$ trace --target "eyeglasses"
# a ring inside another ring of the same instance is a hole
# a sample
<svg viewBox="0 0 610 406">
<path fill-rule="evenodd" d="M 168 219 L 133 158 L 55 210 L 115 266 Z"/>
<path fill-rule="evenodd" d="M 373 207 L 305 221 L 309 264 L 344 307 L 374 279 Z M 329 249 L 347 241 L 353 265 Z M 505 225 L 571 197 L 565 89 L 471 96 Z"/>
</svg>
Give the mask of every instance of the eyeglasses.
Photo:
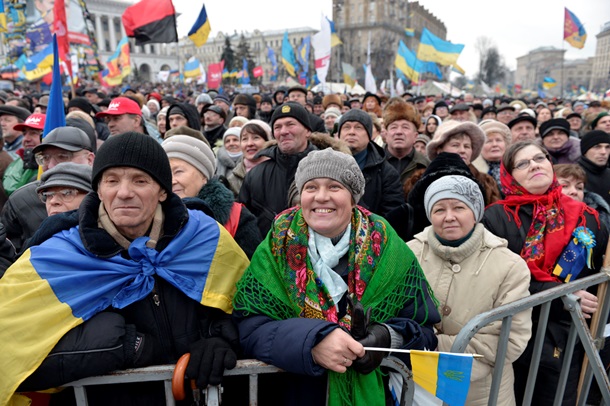
<svg viewBox="0 0 610 406">
<path fill-rule="evenodd" d="M 529 168 L 532 161 L 536 163 L 536 164 L 540 164 L 549 159 L 549 157 L 545 154 L 539 154 L 530 159 L 524 160 L 519 161 L 514 164 L 514 169 L 519 170 L 525 170 Z"/>
<path fill-rule="evenodd" d="M 38 193 L 40 200 L 44 203 L 56 196 L 63 202 L 68 203 L 74 200 L 74 199 L 80 192 L 78 189 L 71 188 L 67 189 L 63 189 L 58 191 L 42 191 Z"/>
<path fill-rule="evenodd" d="M 58 163 L 70 162 L 76 154 L 75 152 L 68 151 L 64 151 L 56 154 L 47 154 L 40 152 L 35 155 L 35 159 L 38 165 L 42 166 L 46 165 L 53 159 Z"/>
</svg>

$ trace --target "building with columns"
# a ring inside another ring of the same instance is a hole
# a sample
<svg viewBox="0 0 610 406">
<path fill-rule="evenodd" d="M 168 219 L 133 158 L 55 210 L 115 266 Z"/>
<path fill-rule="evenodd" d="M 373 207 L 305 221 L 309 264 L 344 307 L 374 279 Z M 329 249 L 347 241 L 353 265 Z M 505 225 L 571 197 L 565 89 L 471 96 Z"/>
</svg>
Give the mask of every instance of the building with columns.
<svg viewBox="0 0 610 406">
<path fill-rule="evenodd" d="M 114 52 L 118 43 L 125 34 L 121 17 L 126 8 L 136 2 L 136 0 L 129 1 L 109 0 L 87 0 L 87 8 L 94 21 L 95 29 L 95 37 L 98 47 L 100 60 L 103 64 Z M 131 59 L 132 66 L 136 66 L 141 80 L 148 81 L 156 81 L 158 71 L 167 70 L 179 69 L 176 44 L 149 44 L 142 46 L 135 46 L 135 40 L 130 39 Z"/>
<path fill-rule="evenodd" d="M 592 65 L 592 70 L 589 87 L 591 91 L 603 93 L 610 88 L 610 21 L 607 21 L 602 27 L 600 31 L 596 36 L 597 41 L 596 46 L 596 50 Z"/>
<path fill-rule="evenodd" d="M 530 90 L 535 91 L 542 85 L 544 77 L 551 77 L 556 80 L 558 85 L 548 91 L 549 94 L 555 96 L 559 95 L 561 91 L 560 77 L 553 76 L 557 71 L 561 72 L 561 68 L 564 57 L 565 49 L 560 49 L 550 46 L 545 46 L 534 49 L 526 55 L 517 58 L 517 65 L 515 77 L 515 84 L 521 85 L 523 90 Z"/>
</svg>

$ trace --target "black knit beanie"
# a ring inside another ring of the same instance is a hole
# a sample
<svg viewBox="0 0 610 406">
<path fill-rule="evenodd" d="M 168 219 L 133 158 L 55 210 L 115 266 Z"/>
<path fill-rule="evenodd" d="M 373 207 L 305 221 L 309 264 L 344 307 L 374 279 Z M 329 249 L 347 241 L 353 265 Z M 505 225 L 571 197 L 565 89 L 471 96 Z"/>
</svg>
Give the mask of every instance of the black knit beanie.
<svg viewBox="0 0 610 406">
<path fill-rule="evenodd" d="M 276 107 L 273 113 L 270 124 L 272 128 L 275 121 L 282 118 L 289 117 L 295 118 L 298 121 L 306 128 L 310 131 L 312 131 L 308 111 L 304 107 L 297 103 L 293 102 L 288 102 Z"/>
<path fill-rule="evenodd" d="M 92 189 L 97 192 L 99 182 L 104 171 L 107 169 L 115 167 L 130 167 L 142 170 L 148 174 L 164 189 L 170 194 L 172 190 L 172 174 L 168 157 L 164 150 L 158 142 L 150 136 L 141 133 L 133 132 L 128 132 L 110 137 L 103 143 L 95 157 L 92 174 Z"/>
<path fill-rule="evenodd" d="M 604 131 L 598 130 L 594 130 L 587 133 L 582 137 L 580 145 L 581 151 L 582 156 L 591 148 L 598 144 L 602 143 L 606 143 L 610 144 L 610 135 Z"/>
<path fill-rule="evenodd" d="M 75 107 L 90 115 L 91 115 L 93 111 L 93 107 L 89 101 L 86 98 L 82 97 L 75 97 L 68 102 L 68 110 L 73 107 Z"/>
<path fill-rule="evenodd" d="M 352 109 L 343 114 L 339 120 L 338 129 L 339 135 L 341 132 L 341 128 L 346 122 L 355 121 L 361 123 L 367 131 L 369 139 L 373 138 L 372 137 L 373 131 L 373 123 L 371 118 L 369 114 L 359 109 Z"/>
</svg>

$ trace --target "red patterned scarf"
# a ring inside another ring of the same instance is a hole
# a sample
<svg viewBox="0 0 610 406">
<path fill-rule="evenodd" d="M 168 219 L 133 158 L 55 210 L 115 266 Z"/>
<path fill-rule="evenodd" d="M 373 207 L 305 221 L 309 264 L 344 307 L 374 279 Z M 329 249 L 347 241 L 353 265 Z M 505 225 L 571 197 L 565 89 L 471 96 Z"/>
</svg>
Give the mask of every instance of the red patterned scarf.
<svg viewBox="0 0 610 406">
<path fill-rule="evenodd" d="M 500 173 L 501 187 L 506 199 L 493 203 L 502 205 L 509 221 L 514 220 L 517 227 L 521 227 L 521 221 L 519 217 L 519 209 L 524 205 L 533 205 L 532 222 L 525 239 L 525 242 L 520 254 L 527 264 L 533 278 L 537 281 L 561 281 L 551 273 L 558 259 L 571 238 L 572 233 L 577 226 L 586 226 L 585 212 L 594 215 L 599 225 L 598 214 L 594 209 L 563 194 L 555 175 L 552 183 L 544 195 L 536 195 L 529 192 L 515 180 L 501 163 Z"/>
</svg>

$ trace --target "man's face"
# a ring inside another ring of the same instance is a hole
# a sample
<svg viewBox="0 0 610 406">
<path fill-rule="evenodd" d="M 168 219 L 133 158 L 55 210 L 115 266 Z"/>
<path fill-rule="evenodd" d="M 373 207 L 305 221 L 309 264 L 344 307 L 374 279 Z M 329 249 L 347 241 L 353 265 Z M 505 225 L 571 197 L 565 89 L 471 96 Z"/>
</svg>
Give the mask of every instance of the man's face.
<svg viewBox="0 0 610 406">
<path fill-rule="evenodd" d="M 74 152 L 53 146 L 48 146 L 36 154 L 37 163 L 42 167 L 42 171 L 44 172 L 56 166 L 58 163 L 71 162 L 79 164 L 85 164 L 91 166 L 93 165 L 94 153 L 84 149 Z"/>
<path fill-rule="evenodd" d="M 24 136 L 22 141 L 22 145 L 24 149 L 31 149 L 39 145 L 41 141 L 42 130 L 39 130 L 31 128 L 26 128 L 23 134 Z"/>
<path fill-rule="evenodd" d="M 456 110 L 458 111 L 454 111 L 451 115 L 451 118 L 456 121 L 464 122 L 468 120 L 470 116 L 468 111 L 460 110 Z"/>
<path fill-rule="evenodd" d="M 262 102 L 260 108 L 261 111 L 264 112 L 270 112 L 272 109 L 272 104 L 267 102 Z"/>
<path fill-rule="evenodd" d="M 508 124 L 511 120 L 515 118 L 516 114 L 515 112 L 509 109 L 505 109 L 497 113 L 497 120 L 503 123 L 504 124 Z"/>
<path fill-rule="evenodd" d="M 125 114 L 119 115 L 112 115 L 106 116 L 106 122 L 108 126 L 111 136 L 121 134 L 130 131 L 138 131 L 140 127 L 141 122 L 141 118 L 135 115 Z"/>
<path fill-rule="evenodd" d="M 39 194 L 44 194 L 46 210 L 48 215 L 49 216 L 73 210 L 78 209 L 87 192 L 74 188 L 62 186 L 57 186 L 45 189 Z"/>
<path fill-rule="evenodd" d="M 98 186 L 98 195 L 111 220 L 121 234 L 130 239 L 134 239 L 146 235 L 153 220 L 157 205 L 167 199 L 167 192 L 147 173 L 139 169 L 128 167 L 114 167 L 104 171 Z"/>
<path fill-rule="evenodd" d="M 350 108 L 353 109 L 361 109 L 362 105 L 362 103 L 360 101 L 356 100 L 350 102 Z"/>
<path fill-rule="evenodd" d="M 215 100 L 214 103 L 214 105 L 221 107 L 225 112 L 226 113 L 228 113 L 230 109 L 230 106 L 223 101 L 221 100 Z"/>
<path fill-rule="evenodd" d="M 325 128 L 330 131 L 334 127 L 335 121 L 336 123 L 337 117 L 336 116 L 332 114 L 329 114 L 324 117 Z"/>
<path fill-rule="evenodd" d="M 15 140 L 21 133 L 21 132 L 13 129 L 14 126 L 19 123 L 19 119 L 15 116 L 9 115 L 2 115 L 0 118 L 0 126 L 2 130 L 3 137 L 6 141 L 11 142 Z"/>
<path fill-rule="evenodd" d="M 34 110 L 34 113 L 39 114 L 46 114 L 47 110 L 47 108 L 46 106 L 38 105 L 40 106 L 36 106 Z"/>
<path fill-rule="evenodd" d="M 610 154 L 610 144 L 606 143 L 599 143 L 592 147 L 585 153 L 585 157 L 595 164 L 599 166 L 605 167 L 607 165 Z"/>
<path fill-rule="evenodd" d="M 436 108 L 436 115 L 437 115 L 442 119 L 446 118 L 449 114 L 449 111 L 447 107 L 441 106 Z"/>
<path fill-rule="evenodd" d="M 278 147 L 282 153 L 290 155 L 299 153 L 306 149 L 311 132 L 306 128 L 297 120 L 291 117 L 285 117 L 276 120 L 273 124 L 273 136 L 278 142 Z"/>
<path fill-rule="evenodd" d="M 399 151 L 409 153 L 411 152 L 413 145 L 418 135 L 417 129 L 412 122 L 403 119 L 401 120 L 393 121 L 387 128 L 386 141 L 390 152 L 394 154 L 394 151 Z"/>
<path fill-rule="evenodd" d="M 306 104 L 306 95 L 303 93 L 299 91 L 292 91 L 288 96 L 288 101 L 298 103 L 305 107 Z"/>
<path fill-rule="evenodd" d="M 570 124 L 570 129 L 576 131 L 577 133 L 580 129 L 582 124 L 582 119 L 578 117 L 575 116 L 568 119 L 568 121 Z"/>
<path fill-rule="evenodd" d="M 425 106 L 425 100 L 418 100 L 415 104 L 415 106 L 420 113 L 422 113 Z"/>
<path fill-rule="evenodd" d="M 367 147 L 370 140 L 367 131 L 363 124 L 357 121 L 346 121 L 341 127 L 339 138 L 347 143 L 349 147 L 353 154 L 358 153 L 364 151 Z"/>
<path fill-rule="evenodd" d="M 169 119 L 170 129 L 172 129 L 181 126 L 187 126 L 188 128 L 188 120 L 183 115 L 179 114 L 171 114 L 170 116 L 169 114 Z"/>
<path fill-rule="evenodd" d="M 96 104 L 100 101 L 101 101 L 97 94 L 92 92 L 89 92 L 84 95 L 91 104 Z"/>
<path fill-rule="evenodd" d="M 522 121 L 517 123 L 511 128 L 512 142 L 515 143 L 519 141 L 533 140 L 536 138 L 535 129 L 533 124 L 527 121 Z"/>
<path fill-rule="evenodd" d="M 248 106 L 241 104 L 236 104 L 238 105 L 234 105 L 234 109 L 235 113 L 236 116 L 240 116 L 242 117 L 249 118 L 249 111 Z"/>
<path fill-rule="evenodd" d="M 224 119 L 220 115 L 215 112 L 209 110 L 204 113 L 204 120 L 205 126 L 213 128 L 217 127 L 223 124 L 224 123 Z"/>
<path fill-rule="evenodd" d="M 610 133 L 610 116 L 605 116 L 598 120 L 598 121 L 596 125 L 595 130 L 601 130 Z"/>
<path fill-rule="evenodd" d="M 321 104 L 314 104 L 314 108 L 313 111 L 315 115 L 320 116 L 324 111 L 324 106 Z"/>
<path fill-rule="evenodd" d="M 584 111 L 584 105 L 580 104 L 576 106 L 575 106 L 573 110 L 577 113 L 582 115 L 582 114 Z"/>
</svg>

